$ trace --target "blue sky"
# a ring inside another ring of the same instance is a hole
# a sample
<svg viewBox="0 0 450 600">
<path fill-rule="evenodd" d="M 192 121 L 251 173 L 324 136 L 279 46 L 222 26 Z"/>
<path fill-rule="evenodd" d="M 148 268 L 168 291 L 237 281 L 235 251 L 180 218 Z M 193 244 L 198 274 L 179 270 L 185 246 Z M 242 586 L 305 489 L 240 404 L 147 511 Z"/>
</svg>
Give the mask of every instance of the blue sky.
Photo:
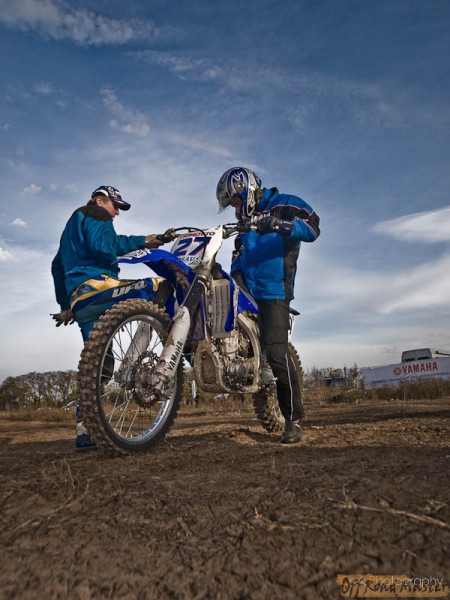
<svg viewBox="0 0 450 600">
<path fill-rule="evenodd" d="M 1 350 L 0 379 L 25 372 L 76 368 L 82 340 L 76 327 L 54 329 L 48 314 L 57 310 L 49 268 L 66 221 L 98 185 L 114 185 L 133 206 L 115 221 L 116 231 L 127 234 L 150 234 L 177 225 L 208 226 L 233 220 L 232 212 L 218 215 L 214 192 L 219 175 L 233 165 L 253 167 L 265 185 L 302 196 L 321 216 L 322 235 L 316 243 L 302 245 L 294 304 L 301 312 L 294 338 L 305 367 L 371 366 L 397 362 L 402 350 L 419 346 L 450 350 L 450 58 L 450 3 L 439 0 L 394 0 L 238 1 L 139 0 L 0 0 L 0 165 L 2 192 L 0 211 L 0 272 L 4 284 L 0 304 Z M 224 247 L 220 259 L 224 266 L 229 265 L 229 247 Z M 143 272 L 127 267 L 123 277 L 139 277 Z"/>
</svg>

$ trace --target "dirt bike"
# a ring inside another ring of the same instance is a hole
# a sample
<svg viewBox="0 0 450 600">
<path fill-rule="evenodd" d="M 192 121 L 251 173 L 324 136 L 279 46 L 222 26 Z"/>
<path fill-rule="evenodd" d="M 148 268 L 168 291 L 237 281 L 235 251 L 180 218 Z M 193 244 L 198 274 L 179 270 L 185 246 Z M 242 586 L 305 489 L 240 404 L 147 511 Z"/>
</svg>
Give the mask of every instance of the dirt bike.
<svg viewBox="0 0 450 600">
<path fill-rule="evenodd" d="M 85 345 L 79 364 L 79 395 L 84 421 L 90 434 L 99 447 L 114 453 L 132 453 L 146 451 L 163 439 L 173 423 L 179 408 L 184 375 L 184 358 L 191 365 L 196 386 L 200 391 L 218 394 L 251 395 L 257 417 L 267 431 L 282 431 L 285 421 L 279 409 L 274 378 L 265 379 L 262 368 L 268 366 L 261 354 L 256 303 L 249 293 L 239 287 L 215 260 L 224 239 L 253 226 L 236 223 L 216 226 L 210 229 L 184 228 L 168 230 L 162 237 L 163 241 L 176 240 L 170 252 L 160 249 L 134 251 L 117 260 L 124 263 L 143 263 L 172 285 L 163 307 L 143 299 L 130 299 L 117 303 L 98 320 Z M 290 342 L 289 349 L 300 383 L 302 379 L 301 363 L 294 347 Z M 297 311 L 292 311 L 291 328 Z"/>
</svg>

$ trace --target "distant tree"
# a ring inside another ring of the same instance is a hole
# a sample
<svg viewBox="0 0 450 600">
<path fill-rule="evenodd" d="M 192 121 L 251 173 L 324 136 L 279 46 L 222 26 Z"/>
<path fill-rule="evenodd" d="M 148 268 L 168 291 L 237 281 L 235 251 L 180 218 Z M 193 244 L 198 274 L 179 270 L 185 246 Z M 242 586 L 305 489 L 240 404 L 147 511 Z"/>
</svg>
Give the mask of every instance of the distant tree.
<svg viewBox="0 0 450 600">
<path fill-rule="evenodd" d="M 30 406 L 37 408 L 42 406 L 49 407 L 63 406 L 70 401 L 76 399 L 77 391 L 77 375 L 75 371 L 57 371 L 53 372 L 34 372 L 14 377 L 9 377 L 4 381 L 0 387 L 0 409 L 9 409 Z"/>
<path fill-rule="evenodd" d="M 53 373 L 52 384 L 54 401 L 56 405 L 64 405 L 69 402 L 76 399 L 77 395 L 77 373 L 72 370 L 67 371 L 60 371 Z"/>
<path fill-rule="evenodd" d="M 0 386 L 0 410 L 15 410 L 19 408 L 27 406 L 30 399 L 30 391 L 22 376 L 6 378 Z"/>
<path fill-rule="evenodd" d="M 304 374 L 304 383 L 305 387 L 313 387 L 317 385 L 321 382 L 324 377 L 323 370 L 316 367 L 312 367 L 312 368 L 307 370 Z"/>
<path fill-rule="evenodd" d="M 304 373 L 304 381 L 305 387 L 313 387 L 323 383 L 324 380 L 328 378 L 339 378 L 346 377 L 349 384 L 356 385 L 360 379 L 361 371 L 356 363 L 351 367 L 337 368 L 331 367 L 321 368 L 313 367 Z"/>
<path fill-rule="evenodd" d="M 354 365 L 347 370 L 347 376 L 349 380 L 352 384 L 357 385 L 360 380 L 361 376 L 361 370 L 355 362 Z"/>
<path fill-rule="evenodd" d="M 53 405 L 51 394 L 51 374 L 49 373 L 31 372 L 25 375 L 26 381 L 31 391 L 32 402 L 35 408 L 42 406 L 49 407 Z"/>
<path fill-rule="evenodd" d="M 344 377 L 344 373 L 343 369 L 338 368 L 334 368 L 329 370 L 327 377 L 336 378 Z"/>
</svg>

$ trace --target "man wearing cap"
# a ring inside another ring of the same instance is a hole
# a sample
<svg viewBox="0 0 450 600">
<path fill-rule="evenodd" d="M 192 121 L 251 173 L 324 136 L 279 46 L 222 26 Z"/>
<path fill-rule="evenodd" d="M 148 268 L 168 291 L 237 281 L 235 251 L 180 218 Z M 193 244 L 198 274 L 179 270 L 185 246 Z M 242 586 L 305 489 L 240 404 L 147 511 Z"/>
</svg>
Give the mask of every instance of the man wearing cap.
<svg viewBox="0 0 450 600">
<path fill-rule="evenodd" d="M 94 190 L 87 205 L 80 207 L 72 214 L 62 234 L 58 251 L 52 263 L 52 272 L 55 288 L 56 299 L 61 308 L 61 312 L 52 316 L 57 326 L 71 324 L 76 321 L 80 327 L 85 342 L 97 319 L 117 302 L 131 298 L 142 298 L 162 303 L 167 292 L 168 282 L 160 278 L 147 278 L 139 280 L 118 280 L 119 268 L 116 261 L 117 257 L 138 249 L 160 247 L 164 242 L 158 234 L 130 236 L 116 234 L 112 220 L 119 214 L 119 210 L 130 210 L 130 204 L 124 200 L 116 188 L 109 186 L 102 186 Z M 77 407 L 77 431 L 76 448 L 92 447 L 93 445 L 81 421 L 81 413 Z"/>
</svg>

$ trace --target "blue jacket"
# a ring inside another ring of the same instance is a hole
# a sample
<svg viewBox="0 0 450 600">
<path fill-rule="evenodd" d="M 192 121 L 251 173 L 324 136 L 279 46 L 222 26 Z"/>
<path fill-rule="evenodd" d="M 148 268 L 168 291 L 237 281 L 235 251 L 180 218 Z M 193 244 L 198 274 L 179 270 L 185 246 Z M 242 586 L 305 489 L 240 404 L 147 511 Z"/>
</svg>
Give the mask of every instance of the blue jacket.
<svg viewBox="0 0 450 600">
<path fill-rule="evenodd" d="M 292 300 L 297 264 L 301 241 L 314 242 L 320 234 L 319 218 L 310 206 L 300 198 L 294 195 L 280 194 L 277 188 L 265 189 L 254 213 L 254 217 L 270 215 L 293 222 L 293 232 L 287 237 L 275 232 L 262 235 L 254 231 L 238 235 L 236 242 L 231 269 L 231 274 L 242 273 L 243 279 L 252 296 L 257 300 L 281 299 Z"/>
<path fill-rule="evenodd" d="M 56 298 L 62 310 L 70 309 L 70 295 L 80 284 L 89 279 L 104 274 L 117 278 L 120 269 L 115 262 L 116 258 L 134 250 L 145 248 L 145 236 L 133 236 L 117 235 L 114 229 L 112 216 L 103 208 L 94 204 L 89 204 L 76 210 L 69 219 L 62 234 L 58 251 L 52 263 L 52 271 L 55 287 Z"/>
</svg>

